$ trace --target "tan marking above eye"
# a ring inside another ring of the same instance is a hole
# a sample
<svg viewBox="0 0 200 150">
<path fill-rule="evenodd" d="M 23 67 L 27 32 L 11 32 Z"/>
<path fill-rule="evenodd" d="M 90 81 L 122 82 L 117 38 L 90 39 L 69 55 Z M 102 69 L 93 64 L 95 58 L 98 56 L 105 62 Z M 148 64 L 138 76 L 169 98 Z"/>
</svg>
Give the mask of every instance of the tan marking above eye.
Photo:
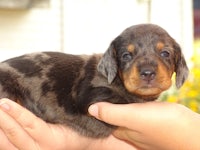
<svg viewBox="0 0 200 150">
<path fill-rule="evenodd" d="M 130 44 L 127 46 L 127 50 L 130 52 L 133 52 L 135 48 L 136 47 L 132 44 Z"/>
<path fill-rule="evenodd" d="M 164 47 L 164 43 L 160 42 L 159 41 L 156 45 L 156 49 L 158 50 L 162 50 Z"/>
</svg>

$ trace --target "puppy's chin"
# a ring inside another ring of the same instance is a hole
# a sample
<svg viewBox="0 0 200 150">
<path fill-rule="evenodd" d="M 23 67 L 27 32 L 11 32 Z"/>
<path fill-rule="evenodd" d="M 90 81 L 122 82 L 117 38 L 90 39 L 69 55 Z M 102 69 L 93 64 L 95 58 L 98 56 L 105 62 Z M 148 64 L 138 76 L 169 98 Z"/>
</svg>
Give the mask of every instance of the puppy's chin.
<svg viewBox="0 0 200 150">
<path fill-rule="evenodd" d="M 146 97 L 159 96 L 163 91 L 163 90 L 159 88 L 153 87 L 149 88 L 151 87 L 145 87 L 141 88 L 135 89 L 136 90 L 131 92 L 134 93 L 134 94 L 142 97 Z"/>
<path fill-rule="evenodd" d="M 149 82 L 138 80 L 138 82 L 135 82 L 137 80 L 126 80 L 125 84 L 124 84 L 126 89 L 131 93 L 138 96 L 139 97 L 157 97 L 164 91 L 165 91 L 170 88 L 170 87 L 172 83 L 172 82 L 169 78 L 168 80 L 158 81 L 154 80 L 150 82 Z M 134 81 L 134 82 L 130 82 L 133 81 Z"/>
</svg>

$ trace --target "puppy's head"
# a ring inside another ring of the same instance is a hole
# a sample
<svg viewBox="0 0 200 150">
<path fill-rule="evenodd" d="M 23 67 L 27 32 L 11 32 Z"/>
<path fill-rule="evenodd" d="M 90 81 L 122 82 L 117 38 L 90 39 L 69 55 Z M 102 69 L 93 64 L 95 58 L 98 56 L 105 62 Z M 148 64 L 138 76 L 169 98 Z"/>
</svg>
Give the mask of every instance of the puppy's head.
<svg viewBox="0 0 200 150">
<path fill-rule="evenodd" d="M 172 82 L 171 79 L 173 73 L 176 72 L 176 84 L 177 88 L 181 87 L 188 75 L 188 69 L 180 47 L 175 41 L 165 30 L 160 27 L 156 25 L 148 24 L 143 24 L 134 26 L 128 28 L 119 35 L 116 39 L 112 41 L 108 49 L 104 54 L 98 65 L 98 71 L 102 73 L 108 80 L 111 85 L 116 76 L 120 77 L 125 87 L 129 92 L 137 95 L 146 96 L 154 96 L 158 95 L 163 91 L 169 88 Z"/>
</svg>

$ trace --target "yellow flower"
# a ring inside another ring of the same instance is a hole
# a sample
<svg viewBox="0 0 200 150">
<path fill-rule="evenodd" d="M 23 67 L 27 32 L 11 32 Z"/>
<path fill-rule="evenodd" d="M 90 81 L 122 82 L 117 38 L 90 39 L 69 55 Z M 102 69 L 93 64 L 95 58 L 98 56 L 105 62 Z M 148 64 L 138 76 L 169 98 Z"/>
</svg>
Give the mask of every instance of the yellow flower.
<svg viewBox="0 0 200 150">
<path fill-rule="evenodd" d="M 195 100 L 190 100 L 189 103 L 188 107 L 192 110 L 196 112 L 198 112 L 199 106 L 197 101 Z"/>
<path fill-rule="evenodd" d="M 199 91 L 192 89 L 188 91 L 187 96 L 191 98 L 194 98 L 198 96 L 199 92 Z"/>
<path fill-rule="evenodd" d="M 167 99 L 168 102 L 176 103 L 178 100 L 177 96 L 173 95 L 169 95 Z"/>
<path fill-rule="evenodd" d="M 200 69 L 198 68 L 194 68 L 191 70 L 195 78 L 196 76 L 197 78 L 200 77 Z"/>
</svg>

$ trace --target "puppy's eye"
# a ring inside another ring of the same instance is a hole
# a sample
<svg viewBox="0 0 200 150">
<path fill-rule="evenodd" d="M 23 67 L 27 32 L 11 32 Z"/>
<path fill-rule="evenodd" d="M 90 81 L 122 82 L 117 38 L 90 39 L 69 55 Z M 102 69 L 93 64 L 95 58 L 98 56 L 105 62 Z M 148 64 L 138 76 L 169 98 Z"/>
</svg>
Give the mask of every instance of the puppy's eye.
<svg viewBox="0 0 200 150">
<path fill-rule="evenodd" d="M 161 57 L 165 57 L 166 58 L 170 56 L 170 53 L 167 51 L 163 51 L 160 53 Z"/>
<path fill-rule="evenodd" d="M 122 59 L 125 61 L 129 61 L 132 60 L 132 54 L 129 52 L 124 52 L 122 55 Z"/>
</svg>

